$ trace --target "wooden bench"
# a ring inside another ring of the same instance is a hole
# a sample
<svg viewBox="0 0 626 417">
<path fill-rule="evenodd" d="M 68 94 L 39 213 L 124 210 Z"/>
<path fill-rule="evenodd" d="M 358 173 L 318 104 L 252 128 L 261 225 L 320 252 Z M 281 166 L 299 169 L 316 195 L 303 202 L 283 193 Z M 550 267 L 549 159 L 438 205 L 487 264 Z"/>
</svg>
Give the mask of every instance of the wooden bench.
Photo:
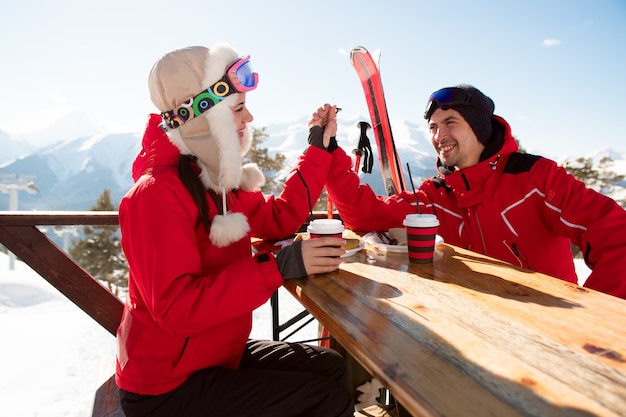
<svg viewBox="0 0 626 417">
<path fill-rule="evenodd" d="M 114 375 L 113 375 L 103 383 L 96 391 L 93 410 L 92 417 L 125 417 L 123 412 L 119 403 L 119 389 L 116 384 Z"/>
<path fill-rule="evenodd" d="M 95 393 L 92 413 L 92 417 L 125 417 L 124 413 L 119 402 L 119 389 L 115 381 L 115 358 L 108 357 L 101 360 L 97 375 L 96 384 L 97 388 Z"/>
</svg>

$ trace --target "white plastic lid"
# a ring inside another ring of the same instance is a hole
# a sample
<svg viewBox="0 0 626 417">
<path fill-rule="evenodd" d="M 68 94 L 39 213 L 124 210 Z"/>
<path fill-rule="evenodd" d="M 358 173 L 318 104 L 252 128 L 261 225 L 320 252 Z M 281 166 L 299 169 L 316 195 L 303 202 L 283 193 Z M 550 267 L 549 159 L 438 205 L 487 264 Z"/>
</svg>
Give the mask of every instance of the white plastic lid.
<svg viewBox="0 0 626 417">
<path fill-rule="evenodd" d="M 437 217 L 433 214 L 408 214 L 405 218 L 403 225 L 410 227 L 435 227 L 439 226 L 439 222 Z"/>
<path fill-rule="evenodd" d="M 308 225 L 307 230 L 309 233 L 320 234 L 334 234 L 343 233 L 344 227 L 341 220 L 335 219 L 315 219 Z"/>
</svg>

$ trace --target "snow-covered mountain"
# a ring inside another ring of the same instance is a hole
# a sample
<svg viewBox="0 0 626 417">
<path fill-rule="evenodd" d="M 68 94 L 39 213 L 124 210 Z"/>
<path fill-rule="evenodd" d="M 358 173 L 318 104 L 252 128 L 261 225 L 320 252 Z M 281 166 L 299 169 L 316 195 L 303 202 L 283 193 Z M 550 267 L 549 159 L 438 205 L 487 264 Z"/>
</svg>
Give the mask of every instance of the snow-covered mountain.
<svg viewBox="0 0 626 417">
<path fill-rule="evenodd" d="M 425 124 L 420 125 L 403 120 L 399 119 L 391 121 L 395 144 L 399 154 L 404 172 L 405 180 L 409 181 L 406 163 L 410 164 L 411 173 L 416 184 L 421 183 L 423 179 L 435 174 L 435 154 L 428 138 Z M 307 117 L 303 117 L 292 124 L 275 124 L 267 127 L 267 133 L 271 136 L 261 145 L 268 148 L 271 154 L 280 152 L 286 156 L 288 163 L 285 167 L 285 171 L 289 170 L 307 143 L 308 130 L 306 126 Z M 358 147 L 360 133 L 359 122 L 364 121 L 370 122 L 369 118 L 355 116 L 346 119 L 338 120 L 338 127 L 337 138 L 339 145 L 354 157 L 352 150 Z M 359 169 L 362 181 L 369 183 L 377 193 L 384 194 L 384 189 L 378 161 L 378 153 L 374 134 L 372 130 L 368 130 L 367 134 L 370 142 L 374 157 L 373 169 L 371 174 L 361 174 L 362 163 Z"/>
<path fill-rule="evenodd" d="M 97 198 L 105 188 L 110 190 L 113 203 L 117 204 L 126 191 L 132 186 L 131 171 L 132 163 L 140 149 L 142 132 L 115 134 L 90 135 L 75 137 L 70 135 L 49 145 L 33 151 L 24 140 L 12 138 L 0 130 L 0 181 L 16 175 L 32 178 L 40 192 L 36 194 L 19 193 L 19 210 L 87 210 L 97 202 Z M 392 120 L 391 124 L 397 149 L 399 153 L 407 182 L 409 178 L 406 166 L 408 161 L 416 187 L 423 179 L 435 174 L 435 154 L 428 138 L 426 125 L 400 120 Z M 285 176 L 307 144 L 308 131 L 306 125 L 307 115 L 293 122 L 270 125 L 265 128 L 269 136 L 261 145 L 269 150 L 270 154 L 281 153 L 286 156 L 285 169 L 279 175 Z M 358 122 L 369 121 L 369 117 L 355 116 L 338 120 L 338 142 L 349 154 L 357 147 L 360 133 Z M 373 131 L 369 130 L 368 134 L 374 155 L 373 173 L 361 175 L 362 181 L 369 183 L 379 195 L 384 193 Z M 613 171 L 626 174 L 626 157 L 606 147 L 587 156 L 599 161 L 603 156 L 610 156 L 615 162 Z M 7 210 L 9 202 L 9 194 L 0 193 L 0 210 Z"/>
<path fill-rule="evenodd" d="M 1 166 L 17 158 L 28 155 L 34 151 L 35 147 L 31 145 L 27 142 L 18 138 L 14 138 L 4 131 L 0 130 L 0 166 Z"/>
<path fill-rule="evenodd" d="M 8 174 L 29 177 L 40 191 L 36 194 L 19 193 L 19 210 L 87 210 L 97 202 L 97 198 L 105 188 L 110 189 L 114 202 L 120 199 L 123 194 L 131 185 L 130 172 L 132 161 L 139 151 L 140 145 L 140 133 L 135 134 L 115 134 L 100 136 L 84 137 L 62 141 L 39 149 L 32 153 L 0 166 L 0 179 L 7 181 Z M 0 194 L 0 207 L 4 209 L 8 208 L 8 194 Z"/>
<path fill-rule="evenodd" d="M 116 204 L 132 185 L 131 172 L 132 163 L 140 149 L 142 132 L 132 133 L 88 136 L 62 140 L 29 153 L 25 143 L 25 151 L 12 152 L 12 159 L 0 164 L 0 178 L 15 175 L 32 178 L 40 192 L 36 194 L 19 193 L 19 210 L 87 210 L 97 202 L 97 198 L 105 188 L 111 190 L 112 201 Z M 403 164 L 410 163 L 414 181 L 421 182 L 419 178 L 434 175 L 434 153 L 425 135 L 425 127 L 400 120 L 392 121 L 394 136 Z M 270 136 L 260 145 L 267 148 L 270 154 L 281 153 L 286 156 L 285 170 L 280 175 L 285 175 L 307 145 L 308 130 L 305 123 L 308 118 L 304 117 L 292 123 L 269 125 L 265 132 Z M 367 118 L 355 117 L 339 121 L 337 138 L 341 146 L 349 152 L 357 146 L 360 132 L 356 123 Z M 364 174 L 364 179 L 382 193 L 382 182 L 376 158 L 372 174 Z M 3 159 L 11 153 L 5 143 L 13 142 L 24 143 L 0 134 L 0 146 L 3 150 Z M 0 210 L 8 209 L 8 194 L 0 194 Z M 368 131 L 375 159 L 377 155 L 373 132 Z"/>
</svg>

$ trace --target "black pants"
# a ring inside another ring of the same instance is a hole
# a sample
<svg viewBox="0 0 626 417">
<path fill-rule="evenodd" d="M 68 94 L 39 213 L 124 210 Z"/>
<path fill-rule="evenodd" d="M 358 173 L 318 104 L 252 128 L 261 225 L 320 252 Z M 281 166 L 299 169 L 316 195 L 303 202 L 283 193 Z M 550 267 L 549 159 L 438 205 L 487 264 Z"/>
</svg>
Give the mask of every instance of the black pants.
<svg viewBox="0 0 626 417">
<path fill-rule="evenodd" d="M 178 388 L 170 392 L 156 396 L 140 395 L 120 390 L 120 403 L 127 417 L 153 416 L 158 417 L 208 416 L 259 417 L 353 417 L 354 407 L 346 387 L 346 363 L 336 351 L 322 347 L 295 343 L 249 340 L 238 370 L 216 367 L 204 369 L 197 372 Z"/>
</svg>

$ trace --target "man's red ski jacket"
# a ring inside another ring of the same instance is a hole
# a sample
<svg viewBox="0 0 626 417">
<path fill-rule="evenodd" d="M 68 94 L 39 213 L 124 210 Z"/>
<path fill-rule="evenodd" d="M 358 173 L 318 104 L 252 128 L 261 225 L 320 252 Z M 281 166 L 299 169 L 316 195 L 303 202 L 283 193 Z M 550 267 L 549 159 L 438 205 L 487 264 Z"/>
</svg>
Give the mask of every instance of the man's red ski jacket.
<svg viewBox="0 0 626 417">
<path fill-rule="evenodd" d="M 584 286 L 626 299 L 626 211 L 610 198 L 590 189 L 551 160 L 533 155 L 518 153 L 518 147 L 507 122 L 502 118 L 494 116 L 504 132 L 504 140 L 501 149 L 489 158 L 467 168 L 451 172 L 440 166 L 438 176 L 426 180 L 416 192 L 423 213 L 435 213 L 441 222 L 438 232 L 447 243 L 493 257 L 515 265 L 575 283 L 577 279 L 571 248 L 572 243 L 582 250 L 586 264 L 593 270 Z M 330 198 L 336 206 L 346 226 L 357 231 L 382 231 L 394 227 L 401 227 L 405 214 L 417 212 L 413 191 L 404 192 L 390 197 L 377 196 L 367 184 L 361 184 L 358 175 L 353 171 L 351 159 L 341 148 L 333 152 L 333 163 L 326 186 Z"/>
</svg>

